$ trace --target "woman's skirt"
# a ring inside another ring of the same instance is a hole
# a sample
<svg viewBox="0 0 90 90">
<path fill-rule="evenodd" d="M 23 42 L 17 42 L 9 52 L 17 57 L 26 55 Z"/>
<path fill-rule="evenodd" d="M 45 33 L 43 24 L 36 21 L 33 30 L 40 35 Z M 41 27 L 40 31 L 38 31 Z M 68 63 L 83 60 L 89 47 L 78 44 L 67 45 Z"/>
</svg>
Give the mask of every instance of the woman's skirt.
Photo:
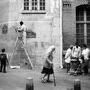
<svg viewBox="0 0 90 90">
<path fill-rule="evenodd" d="M 45 74 L 53 74 L 53 68 L 52 67 L 50 68 L 43 67 L 42 72 L 40 73 Z"/>
</svg>

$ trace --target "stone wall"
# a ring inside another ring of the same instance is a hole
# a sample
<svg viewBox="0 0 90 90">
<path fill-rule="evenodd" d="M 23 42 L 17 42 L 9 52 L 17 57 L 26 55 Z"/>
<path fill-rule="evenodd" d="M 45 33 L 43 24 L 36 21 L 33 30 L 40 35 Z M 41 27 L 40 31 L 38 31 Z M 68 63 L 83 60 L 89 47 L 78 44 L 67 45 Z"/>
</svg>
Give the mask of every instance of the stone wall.
<svg viewBox="0 0 90 90">
<path fill-rule="evenodd" d="M 75 25 L 76 21 L 76 16 L 75 11 L 75 7 L 74 3 L 75 5 L 74 0 L 73 1 L 69 0 L 63 0 L 63 39 L 64 49 L 67 49 L 68 48 L 70 44 L 74 44 L 76 41 L 76 23 Z"/>
<path fill-rule="evenodd" d="M 27 43 L 25 47 L 28 52 L 32 62 L 33 62 L 34 65 L 42 65 L 45 59 L 45 57 L 46 51 L 49 46 L 53 44 L 54 46 L 55 44 L 56 49 L 55 58 L 54 60 L 55 64 L 59 64 L 60 66 L 60 60 L 61 62 L 60 58 L 61 56 L 60 51 L 62 46 L 60 46 L 60 32 L 59 23 L 60 25 L 59 20 L 59 8 L 57 4 L 57 8 L 53 7 L 53 5 L 49 3 L 49 0 L 47 0 L 46 5 L 47 5 L 46 10 L 46 14 L 22 14 L 22 4 L 23 4 L 22 0 L 9 0 L 9 7 L 7 6 L 5 7 L 8 7 L 8 11 L 7 12 L 8 18 L 7 22 L 2 23 L 1 27 L 0 28 L 0 49 L 5 47 L 6 49 L 6 51 L 9 55 L 11 58 L 11 55 L 15 47 L 15 46 L 17 35 L 15 31 L 15 28 L 19 26 L 19 22 L 22 20 L 28 28 L 28 30 L 31 30 L 36 33 L 36 38 L 27 38 Z M 8 30 L 7 34 L 2 34 L 2 26 L 5 24 L 7 24 L 8 28 Z M 52 8 L 50 8 L 50 5 L 52 5 Z M 53 9 L 53 12 L 51 12 L 52 10 L 50 9 Z M 4 4 L 6 5 L 5 2 Z"/>
<path fill-rule="evenodd" d="M 8 22 L 9 14 L 9 0 L 0 0 L 0 23 Z"/>
</svg>

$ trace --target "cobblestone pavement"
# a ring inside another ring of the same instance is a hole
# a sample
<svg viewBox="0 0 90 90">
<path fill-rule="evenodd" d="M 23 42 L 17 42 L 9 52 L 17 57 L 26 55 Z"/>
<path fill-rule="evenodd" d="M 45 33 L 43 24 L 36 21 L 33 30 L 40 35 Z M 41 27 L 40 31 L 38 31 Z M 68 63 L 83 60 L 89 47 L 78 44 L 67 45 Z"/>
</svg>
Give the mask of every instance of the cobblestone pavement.
<svg viewBox="0 0 90 90">
<path fill-rule="evenodd" d="M 28 80 L 25 80 L 29 77 L 33 78 L 34 88 L 34 90 L 67 90 L 69 88 L 73 88 L 74 80 L 76 79 L 80 79 L 81 81 L 81 90 L 90 90 L 90 78 L 89 74 L 88 76 L 79 75 L 81 76 L 71 76 L 66 73 L 65 69 L 57 69 L 55 72 L 56 82 L 56 86 L 54 86 L 53 82 L 50 83 L 41 83 L 41 80 L 40 79 L 42 76 L 40 72 L 41 72 L 41 69 L 40 68 L 36 68 L 32 70 L 18 69 L 8 69 L 8 72 L 6 73 L 0 73 L 0 90 L 25 90 L 26 82 Z M 51 74 L 51 80 L 53 81 L 53 77 Z"/>
</svg>

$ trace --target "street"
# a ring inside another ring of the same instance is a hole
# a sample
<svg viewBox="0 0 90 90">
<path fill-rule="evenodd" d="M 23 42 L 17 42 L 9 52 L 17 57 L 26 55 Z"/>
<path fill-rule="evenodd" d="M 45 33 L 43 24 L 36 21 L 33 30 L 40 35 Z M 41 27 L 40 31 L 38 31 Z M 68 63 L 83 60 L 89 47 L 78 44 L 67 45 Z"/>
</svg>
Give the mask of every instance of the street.
<svg viewBox="0 0 90 90">
<path fill-rule="evenodd" d="M 56 86 L 55 87 L 53 82 L 50 83 L 41 83 L 41 79 L 40 81 L 41 76 L 42 76 L 40 72 L 41 70 L 41 68 L 34 68 L 33 70 L 19 69 L 11 69 L 9 68 L 7 72 L 8 73 L 0 73 L 0 90 L 25 90 L 26 86 L 26 81 L 28 77 L 29 77 L 33 78 L 34 90 L 67 90 L 69 88 L 73 88 L 75 78 L 76 79 L 80 79 L 81 83 L 81 90 L 90 90 L 90 79 L 89 75 L 87 76 L 79 75 L 81 76 L 71 76 L 67 74 L 65 69 L 59 69 L 55 71 L 56 82 Z M 51 74 L 51 80 L 53 81 L 53 77 Z"/>
</svg>

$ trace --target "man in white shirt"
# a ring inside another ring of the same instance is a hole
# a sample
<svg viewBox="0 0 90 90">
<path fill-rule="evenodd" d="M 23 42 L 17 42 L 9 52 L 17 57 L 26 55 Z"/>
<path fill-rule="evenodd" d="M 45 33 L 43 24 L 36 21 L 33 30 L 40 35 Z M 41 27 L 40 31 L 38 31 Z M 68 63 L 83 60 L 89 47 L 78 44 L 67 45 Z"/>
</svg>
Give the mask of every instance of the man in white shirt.
<svg viewBox="0 0 90 90">
<path fill-rule="evenodd" d="M 68 73 L 70 69 L 70 65 L 71 57 L 72 53 L 73 45 L 69 45 L 71 46 L 67 49 L 65 56 L 65 60 L 67 68 L 67 73 Z"/>
<path fill-rule="evenodd" d="M 74 47 L 73 48 L 72 53 L 72 57 L 79 58 L 81 55 L 81 47 L 76 43 Z"/>
<path fill-rule="evenodd" d="M 73 74 L 76 74 L 77 68 L 78 68 L 80 63 L 79 59 L 81 55 L 81 47 L 77 44 L 79 43 L 75 43 L 75 47 L 74 45 L 72 51 L 71 64 L 71 69 L 70 69 L 72 73 L 73 71 Z"/>
<path fill-rule="evenodd" d="M 18 31 L 20 31 L 22 34 L 22 39 L 25 46 L 26 43 L 26 34 L 27 28 L 21 20 L 20 25 L 20 27 Z"/>
<path fill-rule="evenodd" d="M 87 49 L 87 47 L 84 43 L 83 47 L 82 54 L 84 60 L 83 64 L 83 68 L 84 74 L 88 74 L 88 69 L 89 59 L 90 51 L 88 47 Z"/>
</svg>

